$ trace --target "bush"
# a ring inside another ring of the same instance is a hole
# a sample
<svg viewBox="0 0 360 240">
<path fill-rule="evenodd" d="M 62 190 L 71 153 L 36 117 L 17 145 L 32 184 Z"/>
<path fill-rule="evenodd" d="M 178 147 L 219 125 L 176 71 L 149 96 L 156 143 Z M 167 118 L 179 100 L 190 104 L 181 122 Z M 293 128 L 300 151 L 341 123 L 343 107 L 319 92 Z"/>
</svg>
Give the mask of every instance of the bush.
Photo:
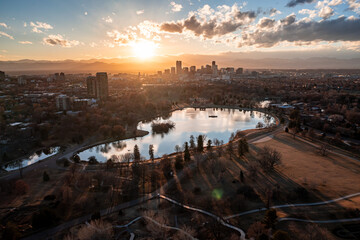
<svg viewBox="0 0 360 240">
<path fill-rule="evenodd" d="M 15 183 L 15 189 L 16 193 L 21 194 L 19 195 L 23 195 L 27 193 L 29 189 L 29 185 L 22 180 L 17 180 Z"/>
<path fill-rule="evenodd" d="M 43 176 L 43 180 L 44 182 L 48 182 L 50 179 L 50 178 L 47 172 L 45 171 L 44 170 Z"/>
</svg>

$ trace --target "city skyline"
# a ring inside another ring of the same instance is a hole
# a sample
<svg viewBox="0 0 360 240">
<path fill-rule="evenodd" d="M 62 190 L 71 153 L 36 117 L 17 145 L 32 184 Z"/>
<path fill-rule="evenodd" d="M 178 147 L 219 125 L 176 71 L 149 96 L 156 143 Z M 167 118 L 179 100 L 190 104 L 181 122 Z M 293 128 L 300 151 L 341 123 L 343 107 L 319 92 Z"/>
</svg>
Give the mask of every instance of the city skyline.
<svg viewBox="0 0 360 240">
<path fill-rule="evenodd" d="M 359 24 L 360 2 L 353 0 L 335 0 L 313 1 L 286 0 L 275 2 L 249 1 L 227 1 L 220 4 L 215 1 L 153 1 L 118 2 L 108 1 L 101 3 L 95 1 L 57 2 L 33 1 L 35 2 L 17 1 L 2 3 L 0 22 L 0 61 L 27 59 L 44 60 L 84 59 L 133 58 L 138 61 L 151 61 L 157 57 L 185 55 L 221 55 L 231 52 L 254 56 L 265 53 L 267 57 L 281 56 L 291 58 L 324 56 L 342 59 L 360 58 L 360 35 Z"/>
</svg>

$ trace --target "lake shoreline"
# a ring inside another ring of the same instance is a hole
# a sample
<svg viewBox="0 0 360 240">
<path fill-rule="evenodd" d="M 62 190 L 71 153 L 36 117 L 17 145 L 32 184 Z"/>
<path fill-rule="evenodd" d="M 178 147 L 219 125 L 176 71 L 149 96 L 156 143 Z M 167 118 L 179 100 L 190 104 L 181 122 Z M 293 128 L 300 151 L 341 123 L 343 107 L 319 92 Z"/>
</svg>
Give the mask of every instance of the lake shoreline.
<svg viewBox="0 0 360 240">
<path fill-rule="evenodd" d="M 273 113 L 267 111 L 263 108 L 256 108 L 252 109 L 242 108 L 235 106 L 211 105 L 197 105 L 181 104 L 183 105 L 178 105 L 172 109 L 172 110 L 165 114 L 159 114 L 155 117 L 150 120 L 142 120 L 137 123 L 137 127 L 139 127 L 139 124 L 149 124 L 157 119 L 165 116 L 170 115 L 174 112 L 179 110 L 190 109 L 194 109 L 198 110 L 200 108 L 217 110 L 218 111 L 223 111 L 227 109 L 237 110 L 246 112 L 256 112 L 260 113 L 265 114 L 271 117 L 274 124 L 278 125 L 279 121 L 278 117 Z M 80 155 L 81 160 L 86 161 L 88 157 L 93 154 L 89 152 L 92 152 L 91 148 L 98 147 L 106 147 L 104 146 L 100 146 L 105 144 L 122 140 L 129 140 L 133 139 L 133 137 L 125 139 L 124 138 L 120 139 L 109 139 L 100 143 L 93 143 L 90 148 L 83 147 L 75 153 Z M 97 152 L 92 155 L 103 155 L 99 158 L 102 160 L 96 159 L 100 162 L 107 162 L 104 158 L 108 158 L 111 153 L 111 147 L 107 150 L 101 150 L 105 155 L 100 153 L 96 149 Z M 171 150 L 167 153 L 164 150 L 159 152 L 156 158 L 160 158 L 164 154 L 169 155 L 174 154 L 174 152 L 170 152 Z M 242 127 L 233 130 L 235 131 L 238 130 L 247 131 L 252 130 L 252 131 L 256 130 L 255 125 L 250 128 L 242 130 Z M 146 159 L 149 159 L 146 152 L 144 147 L 142 151 L 142 156 L 145 156 Z M 131 143 L 126 150 L 131 153 Z M 145 146 L 151 144 L 153 144 L 148 142 L 144 142 Z M 144 137 L 149 134 L 145 134 L 140 137 Z M 152 130 L 146 129 L 148 133 Z M 113 154 L 118 156 L 117 152 Z M 246 124 L 243 126 L 246 128 Z M 134 143 L 140 146 L 138 143 Z M 109 156 L 105 157 L 106 154 Z M 119 151 L 124 151 L 123 149 Z M 136 129 L 139 131 L 140 129 Z"/>
</svg>

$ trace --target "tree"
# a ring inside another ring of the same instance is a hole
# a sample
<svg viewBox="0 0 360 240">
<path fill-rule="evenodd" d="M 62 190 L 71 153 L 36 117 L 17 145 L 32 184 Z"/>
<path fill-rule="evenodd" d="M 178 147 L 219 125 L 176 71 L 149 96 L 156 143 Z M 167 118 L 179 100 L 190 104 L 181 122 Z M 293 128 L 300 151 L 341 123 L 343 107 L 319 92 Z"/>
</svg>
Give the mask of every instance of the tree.
<svg viewBox="0 0 360 240">
<path fill-rule="evenodd" d="M 260 157 L 258 160 L 259 163 L 262 168 L 266 171 L 268 171 L 273 170 L 275 165 L 280 163 L 281 161 L 281 154 L 275 149 L 273 149 L 267 146 L 266 146 L 261 150 L 260 151 Z"/>
<path fill-rule="evenodd" d="M 111 224 L 103 221 L 104 220 L 93 220 L 95 221 L 91 221 L 89 225 L 84 225 L 79 229 L 77 238 L 80 240 L 100 240 L 100 239 L 104 240 L 108 240 L 113 239 L 113 228 Z"/>
<path fill-rule="evenodd" d="M 231 157 L 231 155 L 232 155 L 234 151 L 233 150 L 233 146 L 232 142 L 229 142 L 227 145 L 227 151 Z"/>
<path fill-rule="evenodd" d="M 212 142 L 210 138 L 207 143 L 207 150 L 211 150 L 212 144 Z"/>
<path fill-rule="evenodd" d="M 168 156 L 166 155 L 164 155 L 163 158 L 160 163 L 162 171 L 163 171 L 164 176 L 168 179 L 170 179 L 172 176 L 172 165 L 170 160 Z"/>
<path fill-rule="evenodd" d="M 249 151 L 249 147 L 246 139 L 245 138 L 241 138 L 238 143 L 238 152 L 239 156 L 242 156 Z"/>
<path fill-rule="evenodd" d="M 150 144 L 149 147 L 149 155 L 151 160 L 154 160 L 154 148 L 153 144 Z"/>
<path fill-rule="evenodd" d="M 138 145 L 135 145 L 134 148 L 134 159 L 135 161 L 139 161 L 140 159 L 140 153 Z"/>
<path fill-rule="evenodd" d="M 179 170 L 183 169 L 184 165 L 183 163 L 183 159 L 181 155 L 178 154 L 175 159 L 175 167 L 178 171 Z"/>
<path fill-rule="evenodd" d="M 194 137 L 192 134 L 190 137 L 190 149 L 194 150 L 196 147 Z"/>
<path fill-rule="evenodd" d="M 79 163 L 80 162 L 80 158 L 78 154 L 75 154 L 72 158 L 72 159 L 75 163 Z"/>
<path fill-rule="evenodd" d="M 204 144 L 203 135 L 199 135 L 197 138 L 197 151 L 199 152 L 203 152 L 204 146 Z"/>
<path fill-rule="evenodd" d="M 125 133 L 125 129 L 120 125 L 115 125 L 112 130 L 112 133 L 113 137 L 120 137 L 124 135 Z"/>
<path fill-rule="evenodd" d="M 45 170 L 43 173 L 43 181 L 46 182 L 50 180 L 50 178 L 47 172 Z"/>
<path fill-rule="evenodd" d="M 268 232 L 268 230 L 266 228 L 265 224 L 264 224 L 260 222 L 255 222 L 251 225 L 250 226 L 248 230 L 247 229 L 247 234 L 250 238 L 254 238 L 256 240 L 260 240 L 263 235 L 267 236 Z"/>
<path fill-rule="evenodd" d="M 181 151 L 181 147 L 178 145 L 176 145 L 174 149 L 176 151 L 174 152 L 178 152 L 177 153 Z"/>
<path fill-rule="evenodd" d="M 88 159 L 88 163 L 92 165 L 94 164 L 98 164 L 98 162 L 95 156 L 90 156 Z"/>
<path fill-rule="evenodd" d="M 277 220 L 277 212 L 276 210 L 272 208 L 273 209 L 268 209 L 266 212 L 264 219 L 263 220 L 264 225 L 265 223 L 266 228 L 272 228 L 274 227 Z"/>
<path fill-rule="evenodd" d="M 189 143 L 185 142 L 184 156 L 184 160 L 185 162 L 189 162 L 191 159 L 191 158 L 189 150 L 188 144 Z"/>
</svg>

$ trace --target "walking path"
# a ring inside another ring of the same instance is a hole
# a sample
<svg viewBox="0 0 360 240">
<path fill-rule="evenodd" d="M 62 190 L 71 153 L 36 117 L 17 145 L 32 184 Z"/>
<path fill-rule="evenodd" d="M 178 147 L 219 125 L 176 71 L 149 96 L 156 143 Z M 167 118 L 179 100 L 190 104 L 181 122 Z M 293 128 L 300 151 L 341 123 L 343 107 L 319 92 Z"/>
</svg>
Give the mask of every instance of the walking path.
<svg viewBox="0 0 360 240">
<path fill-rule="evenodd" d="M 270 207 L 270 208 L 275 209 L 285 208 L 294 207 L 313 206 L 325 205 L 328 204 L 337 202 L 343 200 L 351 198 L 358 196 L 360 196 L 360 192 L 352 194 L 346 196 L 337 198 L 335 199 L 324 201 L 312 203 L 306 203 L 294 204 L 290 204 L 278 205 Z M 265 208 L 259 208 L 261 209 L 256 209 L 240 213 L 225 217 L 224 219 L 227 220 L 233 218 L 250 214 L 265 211 L 269 209 Z"/>
</svg>

